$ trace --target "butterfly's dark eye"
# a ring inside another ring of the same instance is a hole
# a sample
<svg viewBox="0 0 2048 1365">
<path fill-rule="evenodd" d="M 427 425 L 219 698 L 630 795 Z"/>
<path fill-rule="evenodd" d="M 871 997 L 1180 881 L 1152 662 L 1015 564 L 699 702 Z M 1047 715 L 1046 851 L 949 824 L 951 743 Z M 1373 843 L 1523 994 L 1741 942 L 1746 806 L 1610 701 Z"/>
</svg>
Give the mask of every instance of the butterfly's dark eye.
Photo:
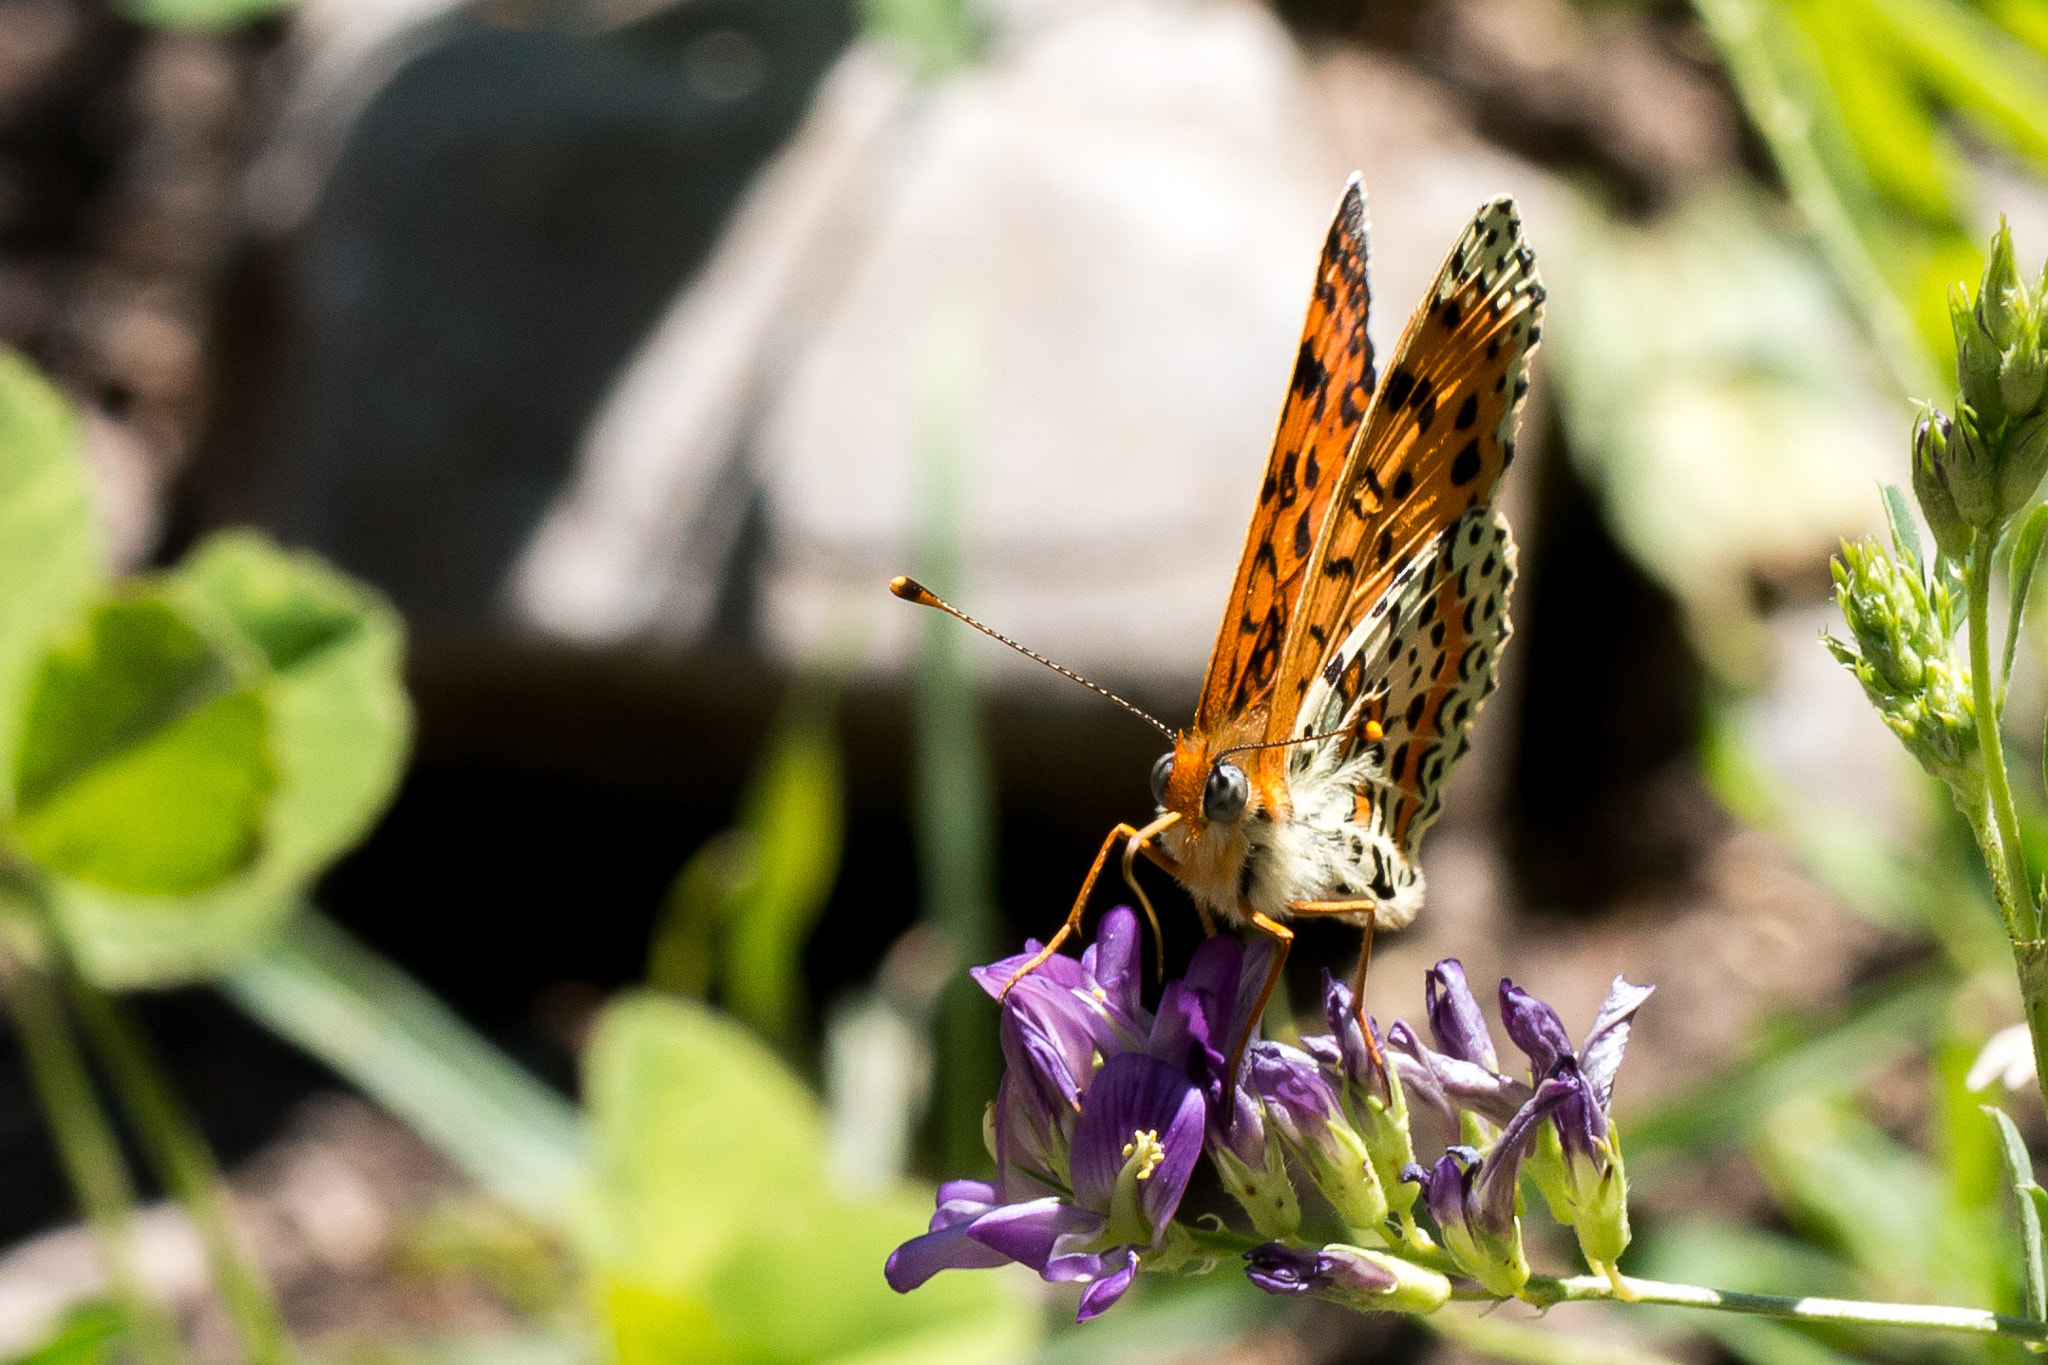
<svg viewBox="0 0 2048 1365">
<path fill-rule="evenodd" d="M 1158 805 L 1165 806 L 1166 792 L 1173 768 L 1174 755 L 1171 751 L 1162 755 L 1152 767 L 1150 779 L 1152 793 Z"/>
<path fill-rule="evenodd" d="M 1211 773 L 1205 785 L 1203 800 L 1203 814 L 1206 819 L 1226 822 L 1235 820 L 1243 813 L 1248 802 L 1249 788 L 1248 780 L 1242 770 L 1233 764 L 1225 763 L 1217 766 Z"/>
</svg>

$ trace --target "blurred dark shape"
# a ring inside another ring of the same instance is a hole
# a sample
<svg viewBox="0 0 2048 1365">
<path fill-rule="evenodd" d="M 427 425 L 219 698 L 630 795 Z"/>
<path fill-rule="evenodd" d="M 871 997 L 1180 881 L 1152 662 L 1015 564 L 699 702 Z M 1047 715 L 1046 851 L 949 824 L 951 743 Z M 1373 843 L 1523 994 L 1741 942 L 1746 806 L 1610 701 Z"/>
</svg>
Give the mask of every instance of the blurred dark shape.
<svg viewBox="0 0 2048 1365">
<path fill-rule="evenodd" d="M 297 245 L 283 286 L 294 337 L 263 499 L 265 514 L 287 540 L 312 546 L 388 590 L 417 625 L 478 626 L 497 616 L 503 575 L 569 471 L 580 432 L 619 368 L 707 254 L 750 179 L 797 124 L 821 75 L 852 34 L 845 0 L 705 0 L 598 35 L 560 28 L 503 29 L 469 16 L 451 18 L 365 109 Z"/>
<path fill-rule="evenodd" d="M 1684 633 L 1677 602 L 1628 559 L 1608 533 L 1593 496 L 1562 456 L 1542 461 L 1530 572 L 1516 600 L 1516 643 L 1525 669 L 1509 799 L 1509 840 L 1521 900 L 1529 909 L 1589 913 L 1626 896 L 1671 889 L 1691 877 L 1700 856 L 1724 835 L 1729 819 L 1705 788 L 1691 760 L 1706 698 L 1703 670 Z"/>
<path fill-rule="evenodd" d="M 1280 16 L 1304 36 L 1334 37 L 1387 50 L 1460 95 L 1478 131 L 1497 144 L 1551 167 L 1572 170 L 1597 180 L 1615 206 L 1637 216 L 1670 207 L 1684 191 L 1722 172 L 1744 148 L 1739 112 L 1707 39 L 1687 7 L 1581 5 L 1561 0 L 1271 0 Z"/>
<path fill-rule="evenodd" d="M 235 194 L 244 156 L 263 114 L 262 61 L 278 45 L 279 25 L 267 24 L 212 35 L 150 32 L 121 20 L 108 0 L 0 0 L 0 343 L 21 348 L 89 409 L 88 445 L 117 562 L 133 565 L 147 555 L 157 539 L 161 490 L 182 468 L 204 423 L 210 386 L 204 357 L 218 288 L 235 241 Z"/>
</svg>

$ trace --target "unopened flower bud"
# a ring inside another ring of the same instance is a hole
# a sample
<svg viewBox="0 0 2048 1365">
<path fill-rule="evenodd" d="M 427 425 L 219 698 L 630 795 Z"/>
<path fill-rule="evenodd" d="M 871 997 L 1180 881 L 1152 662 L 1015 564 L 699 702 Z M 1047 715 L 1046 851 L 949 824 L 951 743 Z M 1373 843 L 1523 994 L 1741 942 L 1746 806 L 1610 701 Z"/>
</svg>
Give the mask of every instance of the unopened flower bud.
<svg viewBox="0 0 2048 1365">
<path fill-rule="evenodd" d="M 1967 402 L 1960 405 L 1950 430 L 1942 465 L 1943 480 L 1953 497 L 1959 517 L 1974 528 L 1991 528 L 2001 521 L 2006 512 L 1994 440 L 1995 424 L 1988 421 L 1977 407 Z"/>
<path fill-rule="evenodd" d="M 1999 383 L 2003 348 L 1990 334 L 1981 309 L 1981 297 L 1973 301 L 1966 286 L 1958 281 L 1950 290 L 1949 305 L 1956 348 L 1959 388 L 1963 400 L 1994 427 L 2003 417 L 2003 401 Z"/>
<path fill-rule="evenodd" d="M 2001 482 L 2005 514 L 2009 517 L 2024 509 L 2032 500 L 2048 470 L 2048 414 L 2038 414 L 2024 420 L 2017 420 L 2008 428 L 2001 470 Z"/>
<path fill-rule="evenodd" d="M 1239 1119 L 1228 1140 L 1211 1139 L 1207 1149 L 1224 1189 L 1240 1204 L 1259 1236 L 1276 1239 L 1293 1236 L 1300 1223 L 1298 1198 L 1285 1169 L 1285 1159 L 1278 1132 L 1262 1122 L 1256 1105 L 1241 1106 Z"/>
<path fill-rule="evenodd" d="M 1273 1241 L 1245 1254 L 1247 1278 L 1266 1292 L 1277 1295 L 1318 1297 L 1359 1310 L 1431 1314 L 1448 1301 L 1452 1286 L 1444 1275 L 1395 1256 L 1341 1243 L 1317 1248 L 1293 1248 Z"/>
<path fill-rule="evenodd" d="M 1977 789 L 1982 780 L 1967 668 L 1953 653 L 1958 605 L 1947 577 L 1939 573 L 1927 580 L 1913 567 L 1900 563 L 1872 538 L 1845 546 L 1833 566 L 1838 602 L 1853 635 L 1850 642 L 1824 636 L 1828 649 L 1857 676 L 1880 716 L 1921 764 L 1963 797 Z"/>
<path fill-rule="evenodd" d="M 1378 1183 L 1393 1214 L 1407 1214 L 1421 1191 L 1401 1178 L 1403 1171 L 1415 1160 L 1408 1109 L 1401 1077 L 1389 1067 L 1384 1045 L 1379 1039 L 1370 1020 L 1359 1020 L 1349 986 L 1326 975 L 1324 1004 L 1331 1034 L 1321 1039 L 1304 1038 L 1303 1043 L 1336 1078 L 1344 1110 L 1364 1143 Z"/>
<path fill-rule="evenodd" d="M 1612 1266 L 1631 1241 L 1627 1202 L 1627 1179 L 1616 1129 L 1588 1088 L 1586 1095 L 1565 1104 L 1536 1138 L 1526 1168 L 1558 1221 L 1572 1227 L 1590 1264 Z"/>
<path fill-rule="evenodd" d="M 1389 1204 L 1362 1138 L 1353 1127 L 1329 1078 L 1310 1054 L 1281 1043 L 1256 1042 L 1245 1060 L 1252 1087 L 1264 1102 L 1269 1122 L 1347 1226 L 1363 1230 L 1377 1228 L 1388 1216 Z"/>
<path fill-rule="evenodd" d="M 1916 418 L 1912 440 L 1912 482 L 1915 496 L 1941 553 L 1953 559 L 1962 560 L 1970 546 L 1972 528 L 1961 515 L 1946 482 L 1944 463 L 1952 430 L 1951 418 L 1937 409 L 1928 406 Z"/>
<path fill-rule="evenodd" d="M 2019 340 L 2004 352 L 2001 360 L 2000 389 L 2005 411 L 2009 420 L 2019 423 L 2037 414 L 2048 386 L 2048 359 L 2032 326 L 2027 326 Z"/>
<path fill-rule="evenodd" d="M 1995 435 L 2009 414 L 2002 381 L 2007 355 L 2031 328 L 2033 301 L 2018 277 L 2010 235 L 2003 221 L 1992 242 L 1989 259 L 1975 300 L 1960 282 L 1950 292 L 1950 313 L 1957 348 L 1959 384 L 1964 401 L 1974 409 L 1986 435 Z M 2028 335 L 2024 340 L 2030 344 L 2036 339 Z"/>
</svg>

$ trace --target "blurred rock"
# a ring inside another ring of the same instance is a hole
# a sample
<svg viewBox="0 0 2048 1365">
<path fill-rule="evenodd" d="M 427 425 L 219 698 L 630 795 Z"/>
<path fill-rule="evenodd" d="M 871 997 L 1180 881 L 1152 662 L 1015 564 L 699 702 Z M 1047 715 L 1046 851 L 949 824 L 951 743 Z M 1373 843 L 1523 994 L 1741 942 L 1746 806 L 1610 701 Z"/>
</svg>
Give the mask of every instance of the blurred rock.
<svg viewBox="0 0 2048 1365">
<path fill-rule="evenodd" d="M 418 1139 L 360 1099 L 331 1094 L 306 1102 L 282 1136 L 229 1178 L 236 1230 L 274 1285 L 295 1338 L 304 1344 L 336 1346 L 371 1338 L 387 1345 L 407 1337 L 511 1330 L 521 1318 L 487 1289 L 459 1277 L 409 1275 L 396 1253 L 408 1229 L 443 1202 L 467 1194 L 461 1181 Z M 32 1346 L 65 1311 L 103 1291 L 91 1233 L 74 1225 L 26 1241 L 0 1257 L 0 1351 L 13 1352 Z M 208 1364 L 242 1359 L 234 1334 L 211 1290 L 205 1253 L 181 1208 L 157 1203 L 139 1213 L 135 1239 L 136 1265 L 147 1292 L 179 1312 L 198 1360 Z"/>
<path fill-rule="evenodd" d="M 899 662 L 917 620 L 879 588 L 914 562 L 936 458 L 961 496 L 953 529 L 969 555 L 962 582 L 940 585 L 988 619 L 1079 670 L 1193 690 L 1215 633 L 1294 350 L 1316 253 L 1346 170 L 1365 163 L 1374 221 L 1375 337 L 1388 347 L 1472 207 L 1505 188 L 1527 195 L 1539 252 L 1550 226 L 1543 173 L 1482 148 L 1426 85 L 1409 81 L 1407 102 L 1374 98 L 1398 78 L 1335 63 L 1313 68 L 1266 10 L 1251 4 L 1120 0 L 1103 5 L 1043 5 L 994 41 L 988 61 L 919 87 L 883 52 L 862 48 L 843 61 L 795 142 L 757 185 L 698 284 L 680 299 L 590 428 L 574 478 L 526 550 L 514 579 L 522 617 L 545 631 L 588 643 L 699 639 L 748 574 L 758 575 L 758 643 L 773 659 L 799 659 L 848 634 L 868 641 L 871 664 Z M 757 499 L 767 526 L 755 558 L 734 557 Z M 935 454 L 934 422 L 961 409 L 957 444 Z M 987 650 L 990 667 L 1016 678 L 1032 665 Z"/>
</svg>

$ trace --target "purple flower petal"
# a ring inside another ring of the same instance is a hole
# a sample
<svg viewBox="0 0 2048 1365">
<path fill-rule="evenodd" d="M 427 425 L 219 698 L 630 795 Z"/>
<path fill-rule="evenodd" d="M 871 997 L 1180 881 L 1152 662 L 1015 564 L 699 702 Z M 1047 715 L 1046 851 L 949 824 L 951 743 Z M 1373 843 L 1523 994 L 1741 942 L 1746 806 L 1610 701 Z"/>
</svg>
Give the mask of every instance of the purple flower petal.
<svg viewBox="0 0 2048 1365">
<path fill-rule="evenodd" d="M 1602 1109 L 1610 1105 L 1614 1079 L 1622 1060 L 1634 1015 L 1654 990 L 1654 986 L 1636 986 L 1617 975 L 1581 1050 L 1580 1067 Z"/>
<path fill-rule="evenodd" d="M 963 1227 L 974 1242 L 1043 1273 L 1061 1237 L 1070 1234 L 1091 1234 L 1100 1230 L 1106 1220 L 1099 1214 L 1067 1204 L 1055 1198 L 1044 1198 L 1025 1203 L 999 1206 Z"/>
<path fill-rule="evenodd" d="M 1514 1226 L 1516 1198 L 1521 1164 L 1543 1121 L 1579 1091 L 1575 1084 L 1548 1078 L 1505 1127 L 1500 1138 L 1486 1156 L 1475 1190 L 1476 1215 L 1496 1235 L 1506 1236 Z"/>
<path fill-rule="evenodd" d="M 1035 957 L 1042 947 L 1038 939 L 1027 940 L 1024 952 L 970 970 L 969 975 L 992 998 L 1002 999 L 1004 987 L 1015 973 Z M 1071 957 L 1056 953 L 1041 964 L 1025 979 L 1039 978 L 1068 990 L 1087 989 L 1089 985 L 1088 975 L 1081 962 Z"/>
<path fill-rule="evenodd" d="M 1245 1069 L 1252 1089 L 1271 1111 L 1277 1111 L 1288 1120 L 1282 1127 L 1304 1128 L 1342 1118 L 1341 1105 L 1329 1081 L 1313 1057 L 1305 1051 L 1280 1043 L 1262 1040 L 1251 1045 L 1246 1054 Z"/>
<path fill-rule="evenodd" d="M 1571 1040 L 1561 1020 L 1552 1007 L 1503 978 L 1500 984 L 1500 1002 L 1503 1024 L 1511 1039 L 1529 1058 L 1533 1077 L 1538 1079 L 1550 1075 L 1560 1058 L 1575 1056 Z"/>
<path fill-rule="evenodd" d="M 1317 1052 L 1318 1057 L 1339 1070 L 1350 1084 L 1372 1091 L 1384 1099 L 1390 1093 L 1380 1065 L 1376 1063 L 1366 1030 L 1373 1027 L 1369 1018 L 1362 1025 L 1355 1011 L 1353 994 L 1348 984 L 1334 979 L 1326 970 L 1324 977 L 1324 1013 L 1331 1032 L 1327 1043 L 1336 1055 L 1334 1059 Z M 1320 1040 L 1303 1039 L 1303 1048 L 1316 1052 L 1311 1044 Z M 1379 1040 L 1375 1029 L 1373 1041 Z"/>
<path fill-rule="evenodd" d="M 885 1281 L 898 1293 L 907 1293 L 923 1284 L 940 1271 L 948 1269 L 986 1269 L 1008 1264 L 1011 1257 L 972 1239 L 970 1222 L 934 1230 L 904 1243 L 891 1253 L 885 1265 Z"/>
<path fill-rule="evenodd" d="M 961 1179 L 942 1183 L 937 1189 L 937 1212 L 934 1216 L 934 1227 L 940 1226 L 939 1219 L 947 1215 L 950 1209 L 970 1209 L 979 1204 L 980 1208 L 968 1216 L 974 1216 L 999 1202 L 995 1188 L 991 1183 L 969 1179 Z"/>
<path fill-rule="evenodd" d="M 1317 1266 L 1322 1253 L 1316 1248 L 1293 1248 L 1278 1242 L 1269 1242 L 1245 1253 L 1247 1279 L 1269 1294 L 1289 1296 L 1311 1295 L 1317 1291 Z"/>
<path fill-rule="evenodd" d="M 1091 1076 L 1098 1041 L 1089 1017 L 1073 1005 L 1073 997 L 1058 985 L 1034 976 L 1019 981 L 1004 1001 L 1000 1030 L 1007 1074 L 1025 1077 L 1045 1108 L 1075 1107 Z"/>
<path fill-rule="evenodd" d="M 1497 1072 L 1499 1068 L 1494 1046 L 1478 1004 L 1467 983 L 1462 965 L 1456 958 L 1446 958 L 1430 970 L 1426 979 L 1426 1006 L 1432 1032 L 1440 1049 L 1447 1055 Z"/>
<path fill-rule="evenodd" d="M 1441 1053 L 1424 1045 L 1405 1022 L 1398 1021 L 1387 1030 L 1386 1042 L 1389 1064 L 1398 1071 L 1411 1103 L 1418 1098 L 1429 1104 L 1455 1131 L 1458 1113 L 1469 1109 L 1496 1124 L 1506 1124 L 1534 1092 L 1529 1084 L 1503 1076 L 1485 1066 Z"/>
<path fill-rule="evenodd" d="M 1088 1321 L 1105 1311 L 1121 1298 L 1133 1282 L 1138 1264 L 1138 1255 L 1135 1249 L 1125 1248 L 1123 1252 L 1123 1265 L 1111 1273 L 1089 1283 L 1081 1298 L 1076 1317 L 1077 1323 Z"/>
<path fill-rule="evenodd" d="M 1124 1149 L 1138 1133 L 1153 1132 L 1163 1149 L 1163 1157 L 1143 1182 L 1141 1205 L 1153 1229 L 1162 1229 L 1177 1207 L 1201 1150 L 1206 1108 L 1202 1095 L 1178 1070 L 1145 1053 L 1124 1053 L 1106 1062 L 1090 1086 L 1074 1129 L 1069 1165 L 1076 1204 L 1106 1214 L 1126 1158 Z"/>
<path fill-rule="evenodd" d="M 996 1189 L 984 1181 L 960 1180 L 940 1185 L 936 1208 L 927 1233 L 898 1246 L 885 1264 L 885 1279 L 898 1293 L 906 1293 L 924 1283 L 941 1270 L 989 1268 L 1007 1263 L 1010 1258 L 971 1239 L 969 1225 L 995 1207 Z"/>
<path fill-rule="evenodd" d="M 1403 1180 L 1423 1185 L 1423 1203 L 1433 1220 L 1443 1229 L 1466 1226 L 1470 1223 L 1469 1192 L 1479 1161 L 1479 1154 L 1470 1147 L 1454 1146 L 1429 1167 L 1413 1164 L 1403 1170 Z"/>
<path fill-rule="evenodd" d="M 1257 1005 L 1277 949 L 1276 941 L 1260 934 L 1244 949 L 1235 996 L 1230 1009 L 1226 1040 L 1229 1048 L 1234 1049 L 1239 1040 L 1255 1032 L 1260 1022 L 1251 1018 L 1251 1012 Z"/>
<path fill-rule="evenodd" d="M 1142 983 L 1142 941 L 1136 914 L 1128 906 L 1118 906 L 1104 916 L 1093 944 L 1082 953 L 1081 962 L 1085 972 L 1103 993 L 1109 1010 L 1126 1021 L 1136 1021 L 1141 1014 L 1140 994 Z"/>
</svg>

